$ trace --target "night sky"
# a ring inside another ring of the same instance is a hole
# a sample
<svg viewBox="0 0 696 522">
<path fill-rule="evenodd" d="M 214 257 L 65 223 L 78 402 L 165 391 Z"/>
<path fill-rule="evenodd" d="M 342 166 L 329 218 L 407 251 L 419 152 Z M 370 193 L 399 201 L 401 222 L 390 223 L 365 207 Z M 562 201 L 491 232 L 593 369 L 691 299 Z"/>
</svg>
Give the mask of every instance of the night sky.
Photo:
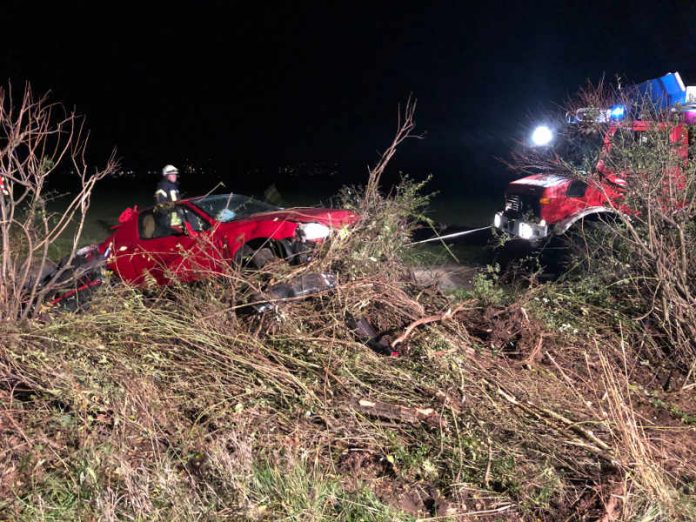
<svg viewBox="0 0 696 522">
<path fill-rule="evenodd" d="M 16 1 L 3 5 L 1 18 L 0 77 L 18 86 L 28 79 L 37 91 L 52 91 L 54 98 L 85 113 L 92 133 L 91 158 L 103 162 L 115 146 L 125 168 L 135 170 L 138 182 L 152 182 L 146 173 L 167 163 L 200 165 L 242 188 L 285 182 L 278 173 L 278 166 L 306 162 L 339 163 L 338 183 L 359 181 L 394 134 L 397 106 L 412 93 L 418 100 L 417 122 L 426 139 L 405 143 L 394 167 L 419 179 L 432 172 L 436 187 L 467 195 L 480 190 L 495 192 L 512 176 L 499 161 L 539 114 L 563 102 L 585 82 L 618 75 L 637 81 L 679 70 L 687 83 L 696 83 L 696 9 L 691 2 L 561 2 L 475 2 L 472 8 L 461 2 L 191 2 L 183 7 L 136 2 L 54 2 L 45 7 Z M 210 186 L 213 174 L 181 182 Z"/>
</svg>

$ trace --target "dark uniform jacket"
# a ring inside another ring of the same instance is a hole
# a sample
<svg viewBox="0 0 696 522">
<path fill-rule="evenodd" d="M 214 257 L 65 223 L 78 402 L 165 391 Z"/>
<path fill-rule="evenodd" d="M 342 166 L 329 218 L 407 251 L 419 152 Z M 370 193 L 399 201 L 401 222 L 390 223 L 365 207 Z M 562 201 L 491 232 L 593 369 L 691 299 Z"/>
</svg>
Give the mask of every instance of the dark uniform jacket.
<svg viewBox="0 0 696 522">
<path fill-rule="evenodd" d="M 182 225 L 182 221 L 177 210 L 170 207 L 166 204 L 174 203 L 180 199 L 178 184 L 170 182 L 165 178 L 158 183 L 155 193 L 155 200 L 159 208 L 158 212 L 159 216 L 158 221 L 160 225 L 164 227 L 171 226 L 178 226 Z"/>
<path fill-rule="evenodd" d="M 161 204 L 178 201 L 180 198 L 178 183 L 173 183 L 167 180 L 168 179 L 163 179 L 158 183 L 155 194 L 155 199 L 157 204 Z"/>
</svg>

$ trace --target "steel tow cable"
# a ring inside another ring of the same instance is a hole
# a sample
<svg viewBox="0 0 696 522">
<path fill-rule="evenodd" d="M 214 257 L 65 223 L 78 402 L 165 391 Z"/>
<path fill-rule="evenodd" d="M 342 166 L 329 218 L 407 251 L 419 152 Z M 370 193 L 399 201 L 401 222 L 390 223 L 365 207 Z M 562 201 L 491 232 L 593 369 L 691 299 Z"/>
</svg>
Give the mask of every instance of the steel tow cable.
<svg viewBox="0 0 696 522">
<path fill-rule="evenodd" d="M 415 242 L 410 243 L 409 246 L 430 242 L 436 241 L 440 241 L 453 238 L 462 236 L 485 230 L 492 228 L 492 224 L 488 226 L 479 228 L 450 234 L 443 236 L 438 236 L 431 238 Z"/>
</svg>

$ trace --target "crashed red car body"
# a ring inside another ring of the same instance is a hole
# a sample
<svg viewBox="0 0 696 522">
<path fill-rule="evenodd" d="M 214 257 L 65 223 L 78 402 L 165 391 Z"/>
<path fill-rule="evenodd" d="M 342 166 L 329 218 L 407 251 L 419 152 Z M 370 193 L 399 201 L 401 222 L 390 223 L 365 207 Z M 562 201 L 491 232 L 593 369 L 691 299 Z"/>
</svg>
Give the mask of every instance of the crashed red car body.
<svg viewBox="0 0 696 522">
<path fill-rule="evenodd" d="M 175 281 L 190 282 L 228 271 L 231 263 L 251 259 L 260 254 L 291 260 L 301 260 L 312 247 L 328 237 L 331 231 L 353 225 L 359 216 L 350 210 L 319 208 L 298 208 L 282 209 L 238 194 L 225 194 L 183 200 L 166 209 L 151 208 L 138 211 L 137 207 L 123 211 L 113 233 L 96 248 L 105 259 L 107 268 L 114 272 L 120 279 L 135 285 L 144 285 L 149 278 L 162 286 Z M 175 211 L 183 224 L 179 227 L 166 226 L 167 216 Z"/>
<path fill-rule="evenodd" d="M 336 231 L 353 225 L 360 217 L 350 210 L 311 207 L 283 209 L 236 193 L 184 199 L 166 208 L 129 208 L 122 212 L 112 234 L 99 244 L 81 249 L 66 268 L 59 264 L 65 284 L 49 300 L 49 304 L 76 308 L 87 299 L 92 289 L 102 284 L 104 268 L 112 272 L 121 280 L 136 286 L 152 284 L 167 285 L 175 282 L 192 282 L 228 272 L 231 266 L 246 264 L 258 268 L 278 257 L 293 263 L 300 263 L 307 260 L 316 246 Z M 179 226 L 170 226 L 172 213 L 177 213 Z"/>
</svg>

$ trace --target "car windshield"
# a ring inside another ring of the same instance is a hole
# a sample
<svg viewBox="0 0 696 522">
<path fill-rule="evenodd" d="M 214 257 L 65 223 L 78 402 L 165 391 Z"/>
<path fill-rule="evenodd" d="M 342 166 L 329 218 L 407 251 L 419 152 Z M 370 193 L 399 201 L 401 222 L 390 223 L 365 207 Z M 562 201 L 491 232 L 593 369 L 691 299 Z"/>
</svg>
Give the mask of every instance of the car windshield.
<svg viewBox="0 0 696 522">
<path fill-rule="evenodd" d="M 223 194 L 204 197 L 190 202 L 215 220 L 224 223 L 236 219 L 244 218 L 257 213 L 268 212 L 279 210 L 279 207 L 259 201 L 247 196 L 232 194 Z"/>
</svg>

